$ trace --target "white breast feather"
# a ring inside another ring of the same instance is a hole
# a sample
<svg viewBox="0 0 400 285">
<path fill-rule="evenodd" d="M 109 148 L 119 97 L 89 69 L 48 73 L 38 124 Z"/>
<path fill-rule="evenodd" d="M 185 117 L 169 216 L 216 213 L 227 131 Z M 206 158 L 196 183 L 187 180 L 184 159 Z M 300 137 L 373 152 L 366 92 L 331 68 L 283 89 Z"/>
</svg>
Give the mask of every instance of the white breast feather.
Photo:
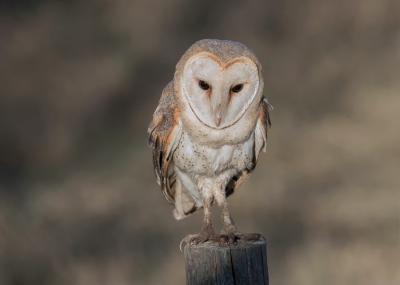
<svg viewBox="0 0 400 285">
<path fill-rule="evenodd" d="M 197 185 L 200 181 L 205 180 L 216 183 L 222 183 L 226 184 L 231 178 L 252 163 L 252 159 L 254 142 L 254 132 L 250 135 L 249 139 L 241 143 L 229 144 L 230 138 L 226 136 L 227 144 L 217 148 L 213 148 L 207 145 L 202 145 L 196 142 L 184 130 L 182 136 L 174 155 L 174 159 L 175 171 L 178 177 L 193 198 L 197 205 L 202 205 L 202 199 Z"/>
</svg>

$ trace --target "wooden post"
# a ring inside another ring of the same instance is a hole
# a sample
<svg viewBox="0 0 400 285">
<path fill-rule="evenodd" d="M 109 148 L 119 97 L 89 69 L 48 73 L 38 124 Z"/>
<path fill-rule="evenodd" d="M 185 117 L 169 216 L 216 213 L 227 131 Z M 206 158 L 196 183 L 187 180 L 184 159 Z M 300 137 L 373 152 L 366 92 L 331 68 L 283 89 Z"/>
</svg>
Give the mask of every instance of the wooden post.
<svg viewBox="0 0 400 285">
<path fill-rule="evenodd" d="M 266 241 L 248 242 L 239 242 L 234 245 L 225 245 L 213 242 L 208 242 L 197 245 L 186 245 L 184 249 L 185 256 L 186 278 L 186 285 L 218 284 L 225 285 L 262 285 L 269 284 L 266 248 Z"/>
</svg>

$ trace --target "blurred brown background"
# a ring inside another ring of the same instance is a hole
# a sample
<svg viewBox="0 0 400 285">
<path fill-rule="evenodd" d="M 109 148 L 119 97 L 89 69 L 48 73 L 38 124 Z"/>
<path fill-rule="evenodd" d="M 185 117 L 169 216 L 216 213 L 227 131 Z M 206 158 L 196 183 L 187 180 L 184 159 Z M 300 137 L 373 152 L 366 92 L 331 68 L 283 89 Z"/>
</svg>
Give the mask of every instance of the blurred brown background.
<svg viewBox="0 0 400 285">
<path fill-rule="evenodd" d="M 183 221 L 175 221 L 154 177 L 146 131 L 163 88 L 172 79 L 176 63 L 189 46 L 199 39 L 214 38 L 240 41 L 254 50 L 265 68 L 265 94 L 274 107 L 267 153 L 262 155 L 256 171 L 239 192 L 229 199 L 230 209 L 240 230 L 265 234 L 268 241 L 268 256 L 271 284 L 400 284 L 400 195 L 400 133 L 399 129 L 400 81 L 400 1 L 394 0 L 220 1 L 138 1 L 116 0 L 79 1 L 43 0 L 0 1 L 0 285 L 129 284 L 184 284 L 184 259 L 178 247 L 182 237 L 200 230 L 202 215 L 197 214 Z M 219 229 L 219 209 L 213 208 L 214 221 Z"/>
</svg>

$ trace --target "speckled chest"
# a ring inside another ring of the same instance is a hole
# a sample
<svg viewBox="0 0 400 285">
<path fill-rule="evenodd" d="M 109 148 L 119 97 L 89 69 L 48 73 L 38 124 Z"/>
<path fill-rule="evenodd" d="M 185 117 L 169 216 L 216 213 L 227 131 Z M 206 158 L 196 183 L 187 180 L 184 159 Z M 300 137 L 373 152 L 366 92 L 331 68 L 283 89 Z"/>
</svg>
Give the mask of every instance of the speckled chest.
<svg viewBox="0 0 400 285">
<path fill-rule="evenodd" d="M 214 144 L 211 139 L 208 143 L 196 140 L 196 136 L 184 130 L 181 137 L 178 145 L 173 157 L 174 163 L 181 171 L 191 174 L 207 177 L 215 177 L 227 170 L 235 170 L 236 173 L 246 168 L 252 161 L 254 145 L 254 132 L 252 132 L 241 142 L 233 142 L 234 140 L 228 136 L 225 139 L 225 144 L 221 144 L 220 139 L 218 144 Z M 207 136 L 206 131 L 203 135 Z"/>
</svg>

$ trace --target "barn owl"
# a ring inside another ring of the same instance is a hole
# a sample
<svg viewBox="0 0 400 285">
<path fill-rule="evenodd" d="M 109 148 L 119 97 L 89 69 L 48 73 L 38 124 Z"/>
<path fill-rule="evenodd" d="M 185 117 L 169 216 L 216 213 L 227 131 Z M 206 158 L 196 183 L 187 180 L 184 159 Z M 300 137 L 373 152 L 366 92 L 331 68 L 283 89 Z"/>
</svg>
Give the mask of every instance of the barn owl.
<svg viewBox="0 0 400 285">
<path fill-rule="evenodd" d="M 189 48 L 177 64 L 173 80 L 164 89 L 148 129 L 149 143 L 153 150 L 153 161 L 156 178 L 167 201 L 176 206 L 172 213 L 175 219 L 180 220 L 198 211 L 204 210 L 204 219 L 202 231 L 196 234 L 190 234 L 181 241 L 196 244 L 210 240 L 226 243 L 235 243 L 237 239 L 248 240 L 258 240 L 261 235 L 253 233 L 242 233 L 238 231 L 228 209 L 226 198 L 233 193 L 243 184 L 255 167 L 261 150 L 265 151 L 268 129 L 271 125 L 269 111 L 272 107 L 263 94 L 263 84 L 262 67 L 254 52 L 241 43 L 223 40 L 207 40 L 199 40 Z M 218 235 L 211 224 L 210 207 L 216 203 L 221 207 L 223 228 Z"/>
</svg>

